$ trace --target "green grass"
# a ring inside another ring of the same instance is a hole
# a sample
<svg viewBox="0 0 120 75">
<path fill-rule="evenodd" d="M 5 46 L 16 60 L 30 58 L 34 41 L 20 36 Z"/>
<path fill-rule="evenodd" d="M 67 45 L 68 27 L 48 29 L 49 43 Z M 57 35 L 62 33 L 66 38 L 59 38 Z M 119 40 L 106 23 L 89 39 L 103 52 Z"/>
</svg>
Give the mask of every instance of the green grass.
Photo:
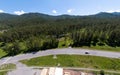
<svg viewBox="0 0 120 75">
<path fill-rule="evenodd" d="M 15 69 L 16 67 L 16 65 L 14 64 L 5 64 L 0 66 L 0 70 L 4 70 L 11 69 Z"/>
<path fill-rule="evenodd" d="M 14 64 L 5 64 L 0 66 L 0 72 L 2 70 L 4 70 L 15 69 L 16 67 L 16 65 Z M 6 75 L 7 73 L 7 71 L 3 71 L 1 72 L 0 73 L 0 75 Z"/>
<path fill-rule="evenodd" d="M 5 72 L 0 72 L 0 75 L 7 75 L 7 71 L 3 71 Z"/>
<path fill-rule="evenodd" d="M 86 46 L 82 46 L 84 47 L 79 47 L 81 48 L 87 49 L 98 50 L 109 51 L 120 52 L 120 47 L 116 47 L 104 46 L 92 46 L 90 47 Z M 78 47 L 74 47 L 77 48 L 78 48 Z"/>
<path fill-rule="evenodd" d="M 21 62 L 29 66 L 57 66 L 58 64 L 59 62 L 60 64 L 60 66 L 63 67 L 78 67 L 91 68 L 98 69 L 113 70 L 120 71 L 120 59 L 115 59 L 102 57 L 92 56 L 75 55 L 59 55 L 58 54 L 57 59 L 53 59 L 53 56 L 49 56 L 39 57 L 28 60 L 22 60 Z"/>
<path fill-rule="evenodd" d="M 63 37 L 59 39 L 58 49 L 59 48 L 68 47 L 71 43 L 72 45 L 72 40 L 68 37 Z"/>
<path fill-rule="evenodd" d="M 1 48 L 0 50 L 0 58 L 6 55 L 8 53 L 5 53 Z"/>
</svg>

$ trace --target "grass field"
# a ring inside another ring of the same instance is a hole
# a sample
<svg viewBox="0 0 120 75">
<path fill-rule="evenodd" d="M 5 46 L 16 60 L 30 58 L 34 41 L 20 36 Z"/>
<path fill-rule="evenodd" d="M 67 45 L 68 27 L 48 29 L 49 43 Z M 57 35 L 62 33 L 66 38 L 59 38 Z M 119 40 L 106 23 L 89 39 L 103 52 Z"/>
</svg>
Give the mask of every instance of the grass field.
<svg viewBox="0 0 120 75">
<path fill-rule="evenodd" d="M 81 48 L 88 49 L 97 50 L 110 51 L 116 52 L 120 52 L 120 47 L 116 47 L 104 46 L 95 46 L 87 47 L 89 46 L 84 46 L 82 47 L 74 47 L 77 48 Z"/>
<path fill-rule="evenodd" d="M 58 64 L 62 67 L 80 67 L 89 68 L 100 69 L 111 70 L 115 70 L 120 71 L 120 59 L 115 59 L 102 57 L 92 56 L 75 55 L 59 55 L 58 54 L 57 59 L 53 59 L 53 56 L 49 56 L 39 57 L 28 60 L 22 60 L 21 62 L 29 66 L 57 66 Z"/>
<path fill-rule="evenodd" d="M 5 64 L 0 66 L 0 72 L 2 70 L 4 70 L 15 69 L 16 67 L 16 65 L 12 64 Z M 7 71 L 3 71 L 1 72 L 0 73 L 0 75 L 6 75 L 7 73 Z"/>
</svg>

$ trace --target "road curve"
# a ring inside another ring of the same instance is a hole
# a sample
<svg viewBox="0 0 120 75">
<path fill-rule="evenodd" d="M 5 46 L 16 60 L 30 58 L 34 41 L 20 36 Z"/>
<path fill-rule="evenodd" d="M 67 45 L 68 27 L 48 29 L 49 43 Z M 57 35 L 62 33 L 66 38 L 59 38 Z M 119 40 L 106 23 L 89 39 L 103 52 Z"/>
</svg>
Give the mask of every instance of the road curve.
<svg viewBox="0 0 120 75">
<path fill-rule="evenodd" d="M 7 63 L 13 63 L 17 62 L 21 60 L 34 58 L 37 57 L 45 56 L 50 55 L 57 55 L 62 54 L 77 55 L 83 55 L 98 56 L 112 58 L 116 58 L 120 59 L 120 52 L 112 52 L 104 51 L 92 50 L 84 49 L 70 48 L 63 48 L 61 49 L 53 49 L 42 51 L 40 51 L 36 53 L 29 53 L 17 55 L 12 57 L 8 57 L 0 59 L 0 65 Z M 89 52 L 89 54 L 85 54 L 85 52 Z"/>
</svg>

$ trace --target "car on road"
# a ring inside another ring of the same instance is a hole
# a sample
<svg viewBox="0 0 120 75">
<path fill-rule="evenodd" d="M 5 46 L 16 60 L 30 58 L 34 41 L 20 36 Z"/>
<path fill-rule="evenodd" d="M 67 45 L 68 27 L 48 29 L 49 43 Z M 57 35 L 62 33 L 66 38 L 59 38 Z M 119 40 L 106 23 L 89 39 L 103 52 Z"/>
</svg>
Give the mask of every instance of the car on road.
<svg viewBox="0 0 120 75">
<path fill-rule="evenodd" d="M 87 50 L 85 53 L 86 54 L 90 54 Z"/>
<path fill-rule="evenodd" d="M 36 54 L 38 52 L 32 52 L 32 54 Z"/>
</svg>

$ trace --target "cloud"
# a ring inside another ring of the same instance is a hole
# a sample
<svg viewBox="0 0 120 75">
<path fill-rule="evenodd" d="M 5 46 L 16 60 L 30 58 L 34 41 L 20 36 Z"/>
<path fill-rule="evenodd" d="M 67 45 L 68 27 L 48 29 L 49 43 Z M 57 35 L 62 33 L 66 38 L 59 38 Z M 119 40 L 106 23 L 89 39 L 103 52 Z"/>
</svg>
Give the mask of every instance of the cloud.
<svg viewBox="0 0 120 75">
<path fill-rule="evenodd" d="M 23 15 L 21 14 L 27 13 L 22 10 L 20 11 L 14 11 L 14 14 L 19 15 Z"/>
<path fill-rule="evenodd" d="M 52 13 L 56 14 L 58 12 L 56 10 L 52 10 Z"/>
<path fill-rule="evenodd" d="M 75 10 L 73 9 L 69 9 L 68 8 L 67 13 L 71 13 Z"/>
<path fill-rule="evenodd" d="M 108 13 L 119 12 L 120 12 L 120 10 L 111 10 L 107 11 Z"/>
<path fill-rule="evenodd" d="M 4 13 L 4 11 L 2 10 L 0 10 L 0 13 Z"/>
</svg>

